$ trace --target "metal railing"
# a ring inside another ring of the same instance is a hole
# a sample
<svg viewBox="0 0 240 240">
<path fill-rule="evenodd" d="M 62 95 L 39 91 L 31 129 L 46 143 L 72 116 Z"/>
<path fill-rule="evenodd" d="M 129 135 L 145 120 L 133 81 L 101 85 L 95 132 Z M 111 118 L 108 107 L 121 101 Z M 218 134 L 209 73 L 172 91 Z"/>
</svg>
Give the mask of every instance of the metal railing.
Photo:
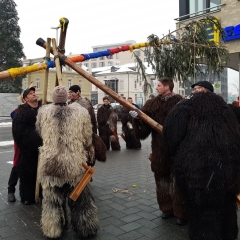
<svg viewBox="0 0 240 240">
<path fill-rule="evenodd" d="M 184 15 L 174 19 L 175 20 L 177 21 L 188 20 L 192 18 L 195 18 L 203 15 L 207 15 L 207 14 L 215 12 L 220 11 L 221 8 L 219 7 L 226 5 L 226 3 L 222 4 L 220 4 L 216 6 L 210 8 L 206 8 L 200 11 L 199 11 L 192 13 Z M 215 9 L 217 10 L 214 10 Z"/>
</svg>

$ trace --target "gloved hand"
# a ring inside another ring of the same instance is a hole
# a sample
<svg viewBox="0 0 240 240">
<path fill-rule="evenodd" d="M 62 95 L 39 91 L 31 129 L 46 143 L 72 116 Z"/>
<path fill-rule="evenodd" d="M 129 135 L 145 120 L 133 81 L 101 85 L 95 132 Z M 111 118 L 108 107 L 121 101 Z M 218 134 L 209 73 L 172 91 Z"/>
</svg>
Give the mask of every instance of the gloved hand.
<svg viewBox="0 0 240 240">
<path fill-rule="evenodd" d="M 139 119 L 138 114 L 136 111 L 129 111 L 130 116 L 136 119 Z"/>
</svg>

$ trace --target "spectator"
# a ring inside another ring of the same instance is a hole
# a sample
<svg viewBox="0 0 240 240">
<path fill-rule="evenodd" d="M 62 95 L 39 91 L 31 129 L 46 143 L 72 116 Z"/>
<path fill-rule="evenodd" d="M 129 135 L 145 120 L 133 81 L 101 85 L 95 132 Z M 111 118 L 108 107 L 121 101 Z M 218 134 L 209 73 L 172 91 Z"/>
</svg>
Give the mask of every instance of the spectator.
<svg viewBox="0 0 240 240">
<path fill-rule="evenodd" d="M 35 92 L 35 87 L 27 88 L 23 93 L 23 99 L 25 100 L 25 104 L 19 105 L 18 109 L 15 115 L 13 120 L 12 131 L 14 140 L 17 145 L 19 149 L 19 155 L 17 167 L 18 174 L 20 181 L 20 186 L 19 186 L 21 202 L 26 205 L 31 204 L 35 202 L 35 194 L 36 178 L 38 158 L 38 148 L 42 143 L 41 139 L 35 130 L 35 125 L 38 108 L 38 98 Z"/>
</svg>

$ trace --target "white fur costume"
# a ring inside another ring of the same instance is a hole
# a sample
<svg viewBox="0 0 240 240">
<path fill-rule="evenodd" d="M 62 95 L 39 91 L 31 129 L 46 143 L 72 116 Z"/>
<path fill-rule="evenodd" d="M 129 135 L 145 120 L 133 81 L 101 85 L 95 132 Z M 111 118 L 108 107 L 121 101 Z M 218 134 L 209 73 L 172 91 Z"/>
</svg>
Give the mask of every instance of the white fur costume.
<svg viewBox="0 0 240 240">
<path fill-rule="evenodd" d="M 85 164 L 89 153 L 85 150 L 92 144 L 92 128 L 90 116 L 87 110 L 77 103 L 69 105 L 53 105 L 55 104 L 46 105 L 40 108 L 37 117 L 36 128 L 43 140 L 43 146 L 39 148 L 38 180 L 41 184 L 43 191 L 42 213 L 41 220 L 42 228 L 44 235 L 50 238 L 56 238 L 61 236 L 63 230 L 72 226 L 77 233 L 79 237 L 84 238 L 95 235 L 99 227 L 98 223 L 97 212 L 93 197 L 87 185 L 84 190 L 76 202 L 72 201 L 69 197 L 70 193 L 82 177 L 85 171 L 82 165 L 83 161 Z"/>
</svg>

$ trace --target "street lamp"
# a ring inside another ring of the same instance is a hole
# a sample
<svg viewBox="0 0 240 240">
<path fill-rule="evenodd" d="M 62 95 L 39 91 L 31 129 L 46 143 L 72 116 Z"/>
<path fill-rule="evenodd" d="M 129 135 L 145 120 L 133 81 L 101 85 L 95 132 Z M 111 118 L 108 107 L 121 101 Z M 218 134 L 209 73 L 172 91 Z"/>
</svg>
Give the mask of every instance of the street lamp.
<svg viewBox="0 0 240 240">
<path fill-rule="evenodd" d="M 58 47 L 58 31 L 59 27 L 51 27 L 51 29 L 55 29 L 56 31 L 56 44 Z"/>
</svg>

